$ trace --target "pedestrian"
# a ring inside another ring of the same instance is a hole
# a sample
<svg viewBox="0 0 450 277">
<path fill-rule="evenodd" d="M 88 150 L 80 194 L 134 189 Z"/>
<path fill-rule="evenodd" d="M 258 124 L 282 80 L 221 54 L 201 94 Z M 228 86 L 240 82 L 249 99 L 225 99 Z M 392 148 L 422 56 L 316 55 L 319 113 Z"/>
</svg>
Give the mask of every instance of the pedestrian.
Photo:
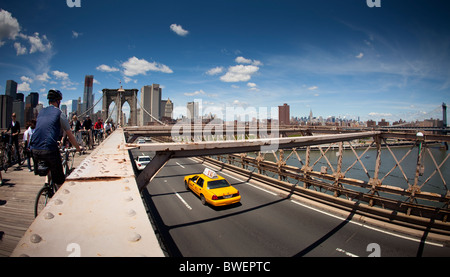
<svg viewBox="0 0 450 277">
<path fill-rule="evenodd" d="M 36 125 L 36 120 L 32 120 L 29 125 L 29 127 L 24 133 L 23 139 L 24 147 L 24 154 L 26 155 L 27 161 L 27 165 L 30 172 L 32 172 L 31 165 L 31 158 L 32 154 L 30 148 L 30 144 L 31 138 L 34 132 Z"/>
</svg>

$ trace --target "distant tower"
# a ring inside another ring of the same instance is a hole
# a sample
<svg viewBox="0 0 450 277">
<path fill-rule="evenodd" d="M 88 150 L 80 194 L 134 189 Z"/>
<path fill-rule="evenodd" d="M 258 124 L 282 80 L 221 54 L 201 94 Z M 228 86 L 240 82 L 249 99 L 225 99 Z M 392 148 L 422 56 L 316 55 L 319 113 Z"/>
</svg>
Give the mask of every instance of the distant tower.
<svg viewBox="0 0 450 277">
<path fill-rule="evenodd" d="M 278 106 L 278 110 L 279 122 L 280 125 L 289 125 L 290 123 L 290 107 L 289 105 L 285 103 L 283 106 Z"/>
<path fill-rule="evenodd" d="M 447 126 L 447 107 L 445 103 L 442 103 L 443 119 L 443 127 L 446 128 Z"/>
<path fill-rule="evenodd" d="M 85 78 L 85 82 L 83 102 L 83 108 L 82 106 L 83 111 L 81 112 L 85 112 L 89 109 L 92 108 L 94 99 L 93 94 L 93 86 L 94 76 L 92 75 L 86 75 Z M 93 111 L 92 110 L 87 113 L 90 115 L 94 114 L 93 113 Z"/>
<path fill-rule="evenodd" d="M 141 107 L 146 111 L 141 111 L 142 119 L 141 121 L 143 125 L 148 125 L 149 122 L 154 122 L 155 117 L 158 121 L 164 113 L 164 111 L 161 111 L 161 105 L 162 89 L 159 84 L 152 84 L 152 86 L 145 86 L 141 88 Z M 147 114 L 148 111 L 153 117 Z"/>
</svg>

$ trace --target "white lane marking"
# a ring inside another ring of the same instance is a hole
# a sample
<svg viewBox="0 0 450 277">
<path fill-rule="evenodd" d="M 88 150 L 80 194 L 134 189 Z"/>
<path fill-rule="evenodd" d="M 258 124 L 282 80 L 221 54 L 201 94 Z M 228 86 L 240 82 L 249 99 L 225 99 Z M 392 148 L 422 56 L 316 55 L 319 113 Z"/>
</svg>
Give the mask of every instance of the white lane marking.
<svg viewBox="0 0 450 277">
<path fill-rule="evenodd" d="M 342 249 L 338 248 L 336 248 L 336 251 L 341 252 L 348 256 L 353 257 L 360 257 L 356 255 Z"/>
<path fill-rule="evenodd" d="M 175 194 L 181 201 L 189 210 L 192 210 L 192 206 L 191 208 L 188 203 L 176 192 L 175 193 Z"/>
<path fill-rule="evenodd" d="M 219 174 L 225 175 L 237 181 L 242 182 L 255 188 L 270 194 L 276 196 L 277 196 L 277 194 L 268 190 L 262 188 L 249 183 L 234 177 L 235 176 L 232 176 L 226 173 L 222 172 Z"/>
<path fill-rule="evenodd" d="M 186 168 L 184 166 L 177 162 L 175 163 L 181 167 L 182 168 Z"/>
<path fill-rule="evenodd" d="M 387 231 L 381 229 L 366 225 L 362 223 L 357 222 L 350 220 L 349 223 L 355 224 L 362 227 L 376 231 L 387 234 L 393 236 L 401 238 L 420 243 L 421 241 L 422 240 L 418 239 L 411 237 L 405 236 L 391 232 Z M 306 205 L 294 200 L 291 200 L 292 203 L 296 204 L 301 206 L 321 213 L 344 221 L 346 220 L 345 218 L 338 216 L 332 214 Z M 425 241 L 426 244 L 442 247 L 445 246 L 442 244 Z"/>
</svg>

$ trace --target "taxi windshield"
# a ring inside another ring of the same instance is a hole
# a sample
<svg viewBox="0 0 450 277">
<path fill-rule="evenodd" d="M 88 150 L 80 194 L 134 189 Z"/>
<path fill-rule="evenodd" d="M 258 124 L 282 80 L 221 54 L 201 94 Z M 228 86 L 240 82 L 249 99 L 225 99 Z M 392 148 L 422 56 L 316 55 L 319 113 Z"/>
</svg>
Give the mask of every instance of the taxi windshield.
<svg viewBox="0 0 450 277">
<path fill-rule="evenodd" d="M 208 184 L 208 189 L 214 189 L 226 187 L 230 186 L 230 184 L 224 179 L 222 179 L 220 180 L 209 181 Z"/>
</svg>

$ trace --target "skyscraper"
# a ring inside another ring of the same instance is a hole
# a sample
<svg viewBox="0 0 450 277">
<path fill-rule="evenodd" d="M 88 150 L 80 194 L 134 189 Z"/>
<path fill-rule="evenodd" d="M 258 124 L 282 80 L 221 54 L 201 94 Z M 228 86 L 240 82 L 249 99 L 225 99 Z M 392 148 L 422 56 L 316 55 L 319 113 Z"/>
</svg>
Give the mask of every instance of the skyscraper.
<svg viewBox="0 0 450 277">
<path fill-rule="evenodd" d="M 187 105 L 187 118 L 191 120 L 194 120 L 198 118 L 199 116 L 199 103 L 197 102 L 188 102 Z"/>
<path fill-rule="evenodd" d="M 278 106 L 279 122 L 280 125 L 289 125 L 290 123 L 290 107 L 289 105 L 285 103 L 283 106 Z"/>
<path fill-rule="evenodd" d="M 82 108 L 82 112 L 85 112 L 93 107 L 94 101 L 93 90 L 93 86 L 94 76 L 92 75 L 86 75 L 85 78 L 85 84 L 84 91 Z M 92 110 L 87 113 L 87 114 L 91 115 L 93 114 L 93 110 Z"/>
<path fill-rule="evenodd" d="M 143 125 L 148 125 L 149 122 L 154 122 L 155 120 L 147 113 L 149 113 L 155 118 L 159 120 L 161 117 L 161 110 L 160 112 L 161 104 L 162 90 L 158 84 L 152 84 L 152 86 L 145 86 L 141 88 L 141 108 L 144 108 L 141 111 L 141 116 L 142 120 L 141 121 Z"/>
<path fill-rule="evenodd" d="M 17 82 L 16 82 L 12 80 L 7 80 L 5 95 L 7 95 L 11 97 L 13 102 L 14 100 L 15 102 L 17 95 Z"/>
<path fill-rule="evenodd" d="M 39 94 L 36 92 L 31 92 L 25 99 L 25 123 L 31 121 L 32 119 L 36 119 L 34 117 L 34 108 L 38 105 L 39 101 Z"/>
</svg>

